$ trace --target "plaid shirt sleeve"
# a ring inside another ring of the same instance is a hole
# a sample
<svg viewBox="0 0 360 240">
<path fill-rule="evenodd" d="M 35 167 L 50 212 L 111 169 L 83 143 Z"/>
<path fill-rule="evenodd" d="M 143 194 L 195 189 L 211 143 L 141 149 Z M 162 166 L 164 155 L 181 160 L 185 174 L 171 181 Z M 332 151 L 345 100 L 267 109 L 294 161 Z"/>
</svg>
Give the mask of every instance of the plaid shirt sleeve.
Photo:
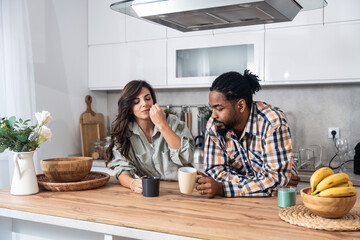
<svg viewBox="0 0 360 240">
<path fill-rule="evenodd" d="M 290 131 L 287 125 L 282 125 L 276 129 L 269 127 L 266 132 L 266 136 L 262 141 L 264 152 L 262 152 L 260 159 L 252 159 L 253 156 L 248 155 L 241 149 L 236 157 L 231 159 L 220 144 L 219 140 L 211 131 L 207 131 L 205 145 L 204 157 L 205 161 L 206 174 L 218 181 L 222 182 L 225 196 L 227 197 L 250 196 L 271 196 L 274 189 L 279 185 L 286 185 L 290 178 L 292 173 L 297 175 L 296 171 L 292 165 L 292 146 L 291 142 Z M 260 145 L 260 142 L 255 143 Z"/>
</svg>

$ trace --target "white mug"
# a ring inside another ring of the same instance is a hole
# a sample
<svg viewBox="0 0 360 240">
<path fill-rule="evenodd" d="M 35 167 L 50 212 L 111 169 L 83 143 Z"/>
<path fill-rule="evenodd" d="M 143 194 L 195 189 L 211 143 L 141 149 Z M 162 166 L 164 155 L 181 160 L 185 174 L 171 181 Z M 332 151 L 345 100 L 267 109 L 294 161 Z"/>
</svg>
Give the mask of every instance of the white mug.
<svg viewBox="0 0 360 240">
<path fill-rule="evenodd" d="M 182 167 L 178 169 L 178 180 L 180 191 L 181 193 L 186 194 L 191 194 L 193 191 L 196 181 L 197 174 L 197 170 L 195 168 L 189 167 Z"/>
</svg>

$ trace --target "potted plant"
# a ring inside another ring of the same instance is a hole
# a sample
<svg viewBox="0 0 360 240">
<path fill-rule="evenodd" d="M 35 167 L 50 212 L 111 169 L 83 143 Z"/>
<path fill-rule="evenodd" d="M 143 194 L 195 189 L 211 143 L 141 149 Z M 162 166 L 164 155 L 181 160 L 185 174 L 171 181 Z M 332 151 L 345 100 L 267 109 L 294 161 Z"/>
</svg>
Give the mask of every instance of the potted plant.
<svg viewBox="0 0 360 240">
<path fill-rule="evenodd" d="M 15 165 L 11 188 L 11 194 L 18 195 L 25 195 L 37 193 L 39 191 L 33 160 L 34 151 L 39 147 L 39 145 L 50 139 L 52 135 L 51 130 L 44 125 L 52 119 L 49 112 L 45 111 L 41 112 L 35 113 L 38 123 L 32 126 L 28 125 L 31 120 L 21 120 L 23 119 L 16 120 L 15 116 L 8 118 L 4 117 L 0 119 L 0 153 L 4 152 L 7 149 L 14 152 L 14 163 Z"/>
</svg>

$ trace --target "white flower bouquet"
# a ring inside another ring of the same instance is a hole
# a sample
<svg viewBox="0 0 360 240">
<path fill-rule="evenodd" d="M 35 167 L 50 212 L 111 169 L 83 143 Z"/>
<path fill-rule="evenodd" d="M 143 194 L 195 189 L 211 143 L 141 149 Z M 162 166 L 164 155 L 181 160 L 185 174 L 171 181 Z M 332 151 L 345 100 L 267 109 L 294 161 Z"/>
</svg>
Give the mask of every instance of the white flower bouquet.
<svg viewBox="0 0 360 240">
<path fill-rule="evenodd" d="M 49 112 L 45 111 L 35 113 L 35 116 L 38 122 L 35 126 L 28 126 L 29 120 L 25 120 L 25 121 L 21 119 L 17 120 L 15 116 L 8 118 L 4 117 L 0 119 L 0 153 L 4 152 L 7 148 L 8 149 L 15 152 L 30 152 L 36 150 L 39 146 L 41 144 L 50 139 L 52 135 L 51 130 L 44 125 L 49 122 L 50 122 L 52 118 Z"/>
</svg>

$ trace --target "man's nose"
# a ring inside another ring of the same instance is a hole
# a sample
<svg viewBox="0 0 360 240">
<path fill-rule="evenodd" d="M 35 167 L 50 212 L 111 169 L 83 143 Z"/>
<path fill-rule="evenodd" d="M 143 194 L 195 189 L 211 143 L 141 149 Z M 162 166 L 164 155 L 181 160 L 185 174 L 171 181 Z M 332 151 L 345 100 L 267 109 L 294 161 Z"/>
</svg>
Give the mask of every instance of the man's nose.
<svg viewBox="0 0 360 240">
<path fill-rule="evenodd" d="M 213 109 L 211 117 L 214 119 L 218 118 L 217 117 L 217 115 L 215 111 Z"/>
</svg>

